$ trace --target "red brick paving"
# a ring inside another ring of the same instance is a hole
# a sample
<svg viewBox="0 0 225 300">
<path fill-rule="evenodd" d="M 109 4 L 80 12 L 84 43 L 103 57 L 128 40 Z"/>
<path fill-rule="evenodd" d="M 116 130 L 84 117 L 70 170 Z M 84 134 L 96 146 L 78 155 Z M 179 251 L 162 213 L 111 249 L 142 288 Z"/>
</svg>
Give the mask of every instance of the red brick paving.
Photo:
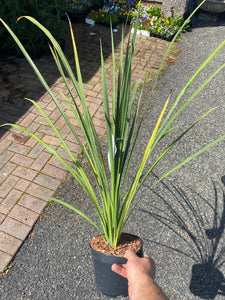
<svg viewBox="0 0 225 300">
<path fill-rule="evenodd" d="M 41 194 L 45 196 L 52 196 L 59 186 L 62 180 L 66 178 L 67 173 L 64 166 L 41 145 L 18 130 L 12 128 L 0 135 L 0 273 L 9 264 L 33 227 L 40 214 L 47 204 L 47 200 L 35 198 L 33 194 Z M 19 125 L 36 134 L 44 141 L 54 147 L 70 164 L 70 158 L 60 146 L 60 142 L 36 107 L 32 107 L 23 97 L 30 97 L 37 101 L 60 131 L 74 154 L 80 154 L 80 148 L 71 135 L 66 124 L 49 95 L 44 92 L 29 66 L 27 66 L 24 59 L 7 58 L 3 66 L 3 80 L 5 75 L 8 79 L 0 85 L 0 101 L 4 101 L 0 115 L 3 122 L 14 121 Z M 101 26 L 88 27 L 79 24 L 74 27 L 82 69 L 85 91 L 90 112 L 99 135 L 105 134 L 101 77 L 99 42 L 100 35 L 103 43 L 107 73 L 109 94 L 113 90 L 110 82 L 112 70 L 109 29 Z M 153 78 L 158 69 L 162 57 L 167 47 L 167 42 L 158 40 L 154 38 L 138 36 L 134 56 L 133 80 L 139 79 L 143 83 L 146 67 L 149 67 L 148 79 Z M 59 93 L 66 92 L 62 79 L 58 77 L 50 57 L 43 57 L 37 62 L 40 69 L 46 76 L 47 81 L 51 83 L 53 93 L 57 94 L 60 102 L 76 126 L 78 125 L 65 102 Z M 118 32 L 115 36 L 116 53 L 118 53 L 120 35 Z M 77 127 L 77 131 L 84 143 L 81 130 Z M 71 53 L 71 46 L 67 45 L 66 52 Z M 90 35 L 90 31 L 94 31 L 95 35 Z M 10 90 L 10 79 L 13 87 Z"/>
</svg>

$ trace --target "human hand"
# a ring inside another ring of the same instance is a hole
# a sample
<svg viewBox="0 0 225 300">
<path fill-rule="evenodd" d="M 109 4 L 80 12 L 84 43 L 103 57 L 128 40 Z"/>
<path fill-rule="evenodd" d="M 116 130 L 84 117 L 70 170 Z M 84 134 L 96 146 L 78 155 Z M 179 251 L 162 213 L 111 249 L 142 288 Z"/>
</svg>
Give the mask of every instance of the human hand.
<svg viewBox="0 0 225 300">
<path fill-rule="evenodd" d="M 155 276 L 156 268 L 153 259 L 146 254 L 145 253 L 143 257 L 138 257 L 133 250 L 128 250 L 125 255 L 124 257 L 127 259 L 127 263 L 122 265 L 114 264 L 112 266 L 112 271 L 113 271 L 122 276 L 128 279 L 128 293 L 131 300 L 134 292 L 134 288 L 138 286 L 140 281 L 141 285 L 142 284 L 147 281 L 152 280 L 154 280 Z"/>
</svg>

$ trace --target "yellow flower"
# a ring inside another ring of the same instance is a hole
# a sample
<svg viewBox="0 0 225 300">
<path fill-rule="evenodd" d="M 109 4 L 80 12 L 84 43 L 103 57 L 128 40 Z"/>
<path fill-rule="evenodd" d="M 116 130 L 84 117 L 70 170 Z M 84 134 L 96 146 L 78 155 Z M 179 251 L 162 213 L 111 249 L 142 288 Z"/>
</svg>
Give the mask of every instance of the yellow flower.
<svg viewBox="0 0 225 300">
<path fill-rule="evenodd" d="M 140 6 L 141 2 L 140 0 L 136 5 L 135 7 L 138 8 Z"/>
</svg>

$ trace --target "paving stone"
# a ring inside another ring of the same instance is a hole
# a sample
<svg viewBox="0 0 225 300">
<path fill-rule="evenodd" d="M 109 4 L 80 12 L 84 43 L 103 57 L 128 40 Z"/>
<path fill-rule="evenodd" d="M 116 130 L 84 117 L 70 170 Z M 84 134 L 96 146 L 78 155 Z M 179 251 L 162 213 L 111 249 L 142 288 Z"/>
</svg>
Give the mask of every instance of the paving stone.
<svg viewBox="0 0 225 300">
<path fill-rule="evenodd" d="M 51 156 L 51 154 L 46 152 L 42 152 L 40 155 L 31 166 L 31 168 L 37 171 L 40 171 L 44 166 L 50 158 Z"/>
<path fill-rule="evenodd" d="M 31 148 L 33 148 L 38 142 L 33 138 L 31 136 L 25 144 L 27 146 Z"/>
<path fill-rule="evenodd" d="M 90 90 L 86 90 L 85 93 L 86 96 L 97 97 L 98 96 L 98 92 Z"/>
<path fill-rule="evenodd" d="M 24 194 L 21 198 L 19 202 L 18 201 L 18 205 L 22 206 L 31 210 L 39 214 L 42 212 L 46 205 L 47 205 L 46 200 L 41 200 L 40 198 L 34 197 L 30 195 L 26 194 Z"/>
<path fill-rule="evenodd" d="M 35 120 L 35 122 L 40 124 L 47 125 L 48 125 L 48 123 L 46 119 L 42 116 L 38 116 Z"/>
<path fill-rule="evenodd" d="M 68 169 L 54 156 L 52 156 L 49 161 L 48 163 L 51 165 L 52 165 L 58 168 L 62 169 L 66 171 Z M 67 160 L 65 160 L 66 163 L 70 165 L 72 164 L 72 162 Z M 59 150 L 57 150 L 57 151 L 60 155 Z"/>
<path fill-rule="evenodd" d="M 45 148 L 44 146 L 39 143 L 37 143 L 29 153 L 27 156 L 33 158 L 37 158 L 40 154 Z"/>
<path fill-rule="evenodd" d="M 98 77 L 96 72 L 95 76 L 94 76 L 87 82 L 91 85 L 96 85 L 100 80 L 101 82 L 101 73 L 100 76 L 99 75 Z"/>
<path fill-rule="evenodd" d="M 27 128 L 33 121 L 37 116 L 37 115 L 31 112 L 30 111 L 20 123 L 20 127 L 21 126 L 25 128 Z"/>
<path fill-rule="evenodd" d="M 54 101 L 52 99 L 51 102 L 46 105 L 45 109 L 49 110 L 51 112 L 55 110 L 56 108 L 57 110 L 57 107 Z"/>
<path fill-rule="evenodd" d="M 37 171 L 32 170 L 28 168 L 20 166 L 17 166 L 15 170 L 13 171 L 13 175 L 17 176 L 24 179 L 32 181 L 36 176 L 38 174 Z"/>
<path fill-rule="evenodd" d="M 46 144 L 58 146 L 61 144 L 60 140 L 56 137 L 48 135 L 44 135 L 43 139 L 42 139 Z"/>
<path fill-rule="evenodd" d="M 28 188 L 26 192 L 27 194 L 34 195 L 43 195 L 48 197 L 52 197 L 53 193 L 53 191 L 52 190 L 39 185 L 40 184 L 32 183 L 31 184 Z"/>
<path fill-rule="evenodd" d="M 40 126 L 40 124 L 35 122 L 32 122 L 31 125 L 30 125 L 25 129 L 28 131 L 34 134 L 38 129 Z"/>
<path fill-rule="evenodd" d="M 1 214 L 0 212 L 0 225 L 2 223 L 6 216 L 5 214 Z M 0 202 L 1 204 L 1 200 Z"/>
<path fill-rule="evenodd" d="M 24 144 L 27 146 L 31 148 L 32 148 L 32 152 L 33 150 L 33 148 L 38 144 L 39 144 L 37 140 L 36 140 L 32 137 L 28 138 L 30 139 Z M 35 132 L 36 137 L 37 135 L 41 140 L 42 138 L 44 135 L 44 134 L 39 132 Z"/>
<path fill-rule="evenodd" d="M 7 195 L 15 185 L 16 183 L 19 179 L 20 178 L 12 175 L 10 175 L 4 182 L 0 187 L 0 194 L 2 198 L 5 198 Z"/>
<path fill-rule="evenodd" d="M 79 144 L 75 142 L 75 138 L 74 137 L 74 141 L 65 140 L 65 141 L 69 148 L 71 152 L 73 152 L 77 154 L 81 153 L 81 148 Z"/>
<path fill-rule="evenodd" d="M 2 251 L 0 251 L 0 272 L 3 273 L 6 266 L 9 264 L 13 257 L 13 255 L 10 255 Z"/>
<path fill-rule="evenodd" d="M 64 161 L 65 159 L 65 162 L 70 164 L 72 161 L 70 156 L 66 150 L 61 147 L 57 149 L 57 153 L 61 156 Z M 58 165 L 57 163 L 57 166 L 62 165 L 61 161 Z M 51 164 L 53 163 L 51 162 L 50 162 Z"/>
<path fill-rule="evenodd" d="M 63 128 L 66 124 L 66 122 L 63 116 L 60 116 L 57 121 L 56 121 L 54 125 L 55 125 L 55 127 L 59 130 Z"/>
<path fill-rule="evenodd" d="M 106 129 L 102 127 L 96 126 L 95 126 L 97 134 L 101 136 L 104 136 L 106 133 Z"/>
<path fill-rule="evenodd" d="M 30 231 L 31 231 L 32 227 L 24 224 L 16 220 L 9 217 L 8 216 L 0 226 L 0 231 L 7 233 L 19 239 L 24 240 L 25 240 Z"/>
<path fill-rule="evenodd" d="M 31 184 L 31 182 L 25 179 L 21 179 L 21 177 L 15 185 L 15 189 L 19 190 L 23 192 L 25 192 L 30 184 Z"/>
<path fill-rule="evenodd" d="M 103 121 L 103 123 L 105 119 L 105 115 L 103 111 L 99 109 L 98 110 L 95 115 L 94 117 L 98 119 Z"/>
<path fill-rule="evenodd" d="M 8 140 L 4 139 L 1 141 L 0 139 L 0 153 L 4 153 L 7 148 L 8 150 L 8 148 L 11 144 L 12 142 Z"/>
<path fill-rule="evenodd" d="M 17 153 L 23 155 L 25 155 L 31 150 L 29 146 L 28 148 L 27 146 L 16 143 L 12 143 L 8 148 L 9 151 Z"/>
<path fill-rule="evenodd" d="M 56 135 L 53 129 L 48 125 L 49 126 L 45 125 L 41 125 L 38 130 L 38 132 L 42 133 L 46 135 L 54 136 Z"/>
<path fill-rule="evenodd" d="M 40 185 L 53 190 L 54 192 L 57 189 L 60 183 L 60 181 L 55 179 L 54 178 L 47 175 L 43 174 L 40 173 L 34 180 L 34 182 Z"/>
<path fill-rule="evenodd" d="M 11 174 L 16 167 L 17 165 L 8 161 L 3 167 L 3 168 L 0 169 L 0 184 L 4 182 L 7 177 Z"/>
<path fill-rule="evenodd" d="M 11 157 L 10 161 L 18 165 L 26 167 L 30 167 L 31 165 L 34 161 L 34 159 L 27 157 L 23 155 L 18 154 L 14 154 L 12 158 Z"/>
<path fill-rule="evenodd" d="M 93 121 L 94 125 L 100 127 L 104 127 L 105 129 L 105 120 L 100 119 L 96 118 L 96 114 L 93 119 Z"/>
<path fill-rule="evenodd" d="M 87 96 L 86 99 L 88 105 L 89 107 L 89 103 L 94 104 L 95 104 L 97 110 L 98 106 L 103 105 L 103 97 L 101 98 L 96 96 L 96 97 L 91 96 Z"/>
<path fill-rule="evenodd" d="M 23 223 L 30 226 L 33 226 L 37 220 L 39 216 L 39 214 L 19 205 L 15 205 L 9 214 L 10 217 L 22 222 Z"/>
<path fill-rule="evenodd" d="M 29 135 L 22 134 L 24 133 L 21 131 L 17 133 L 12 133 L 10 139 L 11 137 L 11 140 L 16 142 L 20 144 L 24 144 L 28 141 L 29 137 Z"/>
<path fill-rule="evenodd" d="M 67 124 L 66 123 L 60 131 L 60 133 L 63 137 L 67 137 L 69 133 L 70 135 L 71 131 Z"/>
<path fill-rule="evenodd" d="M 102 90 L 102 86 L 101 83 L 98 82 L 93 88 L 92 90 L 96 92 L 100 92 Z"/>
<path fill-rule="evenodd" d="M 14 206 L 18 201 L 20 198 L 22 194 L 22 192 L 14 189 L 13 188 L 7 196 L 0 204 L 0 212 L 3 214 L 7 214 Z"/>
<path fill-rule="evenodd" d="M 47 163 L 41 171 L 43 173 L 50 176 L 55 178 L 59 180 L 61 180 L 65 179 L 65 178 L 67 174 L 68 173 L 61 168 L 57 168 L 56 166 L 50 165 L 52 164 Z"/>
<path fill-rule="evenodd" d="M 12 236 L 4 232 L 0 231 L 0 251 L 2 251 L 8 254 L 9 255 L 14 255 L 17 251 L 21 245 L 23 241 Z"/>
<path fill-rule="evenodd" d="M 42 109 L 46 108 L 47 104 L 45 101 L 38 100 L 37 103 Z"/>
</svg>

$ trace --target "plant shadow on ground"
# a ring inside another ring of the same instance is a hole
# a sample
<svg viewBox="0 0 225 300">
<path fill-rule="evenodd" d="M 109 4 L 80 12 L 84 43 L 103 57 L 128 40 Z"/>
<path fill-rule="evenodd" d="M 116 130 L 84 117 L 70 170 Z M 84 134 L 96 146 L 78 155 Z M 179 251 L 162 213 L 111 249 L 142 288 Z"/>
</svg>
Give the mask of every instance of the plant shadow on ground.
<svg viewBox="0 0 225 300">
<path fill-rule="evenodd" d="M 31 106 L 31 103 L 24 98 L 29 98 L 36 101 L 42 97 L 45 93 L 45 90 L 30 67 L 25 58 L 20 58 L 6 54 L 3 54 L 0 59 L 0 125 L 7 123 L 16 123 L 28 110 Z M 104 59 L 111 55 L 111 37 L 110 28 L 102 25 L 96 25 L 92 27 L 82 22 L 73 23 L 73 28 L 77 46 L 83 80 L 84 84 L 89 82 L 101 66 L 100 47 L 100 40 L 102 41 L 103 49 Z M 41 73 L 50 87 L 53 86 L 60 77 L 59 73 L 49 50 L 48 54 L 37 59 L 33 58 Z M 64 51 L 75 73 L 75 66 L 71 39 L 68 26 L 68 30 L 65 34 L 65 46 Z M 122 24 L 118 25 L 118 30 L 114 35 L 114 42 L 115 48 L 118 46 L 121 40 Z M 0 138 L 5 134 L 8 129 L 5 127 L 0 129 Z"/>
<path fill-rule="evenodd" d="M 161 204 L 163 203 L 164 209 L 160 206 L 154 205 L 150 211 L 138 208 L 143 212 L 148 214 L 172 232 L 176 236 L 176 240 L 181 239 L 186 245 L 185 250 L 172 247 L 157 241 L 149 241 L 186 256 L 194 261 L 192 268 L 192 274 L 189 289 L 192 294 L 203 299 L 213 299 L 218 295 L 225 296 L 225 279 L 223 273 L 219 270 L 225 262 L 225 246 L 221 245 L 225 227 L 225 192 L 212 181 L 214 196 L 214 204 L 212 204 L 198 193 L 190 189 L 186 194 L 183 190 L 169 182 L 163 181 L 161 185 L 165 195 L 171 196 L 172 201 L 166 199 L 156 190 L 152 191 Z M 225 175 L 221 180 L 225 185 Z M 221 196 L 218 195 L 220 191 Z"/>
</svg>

